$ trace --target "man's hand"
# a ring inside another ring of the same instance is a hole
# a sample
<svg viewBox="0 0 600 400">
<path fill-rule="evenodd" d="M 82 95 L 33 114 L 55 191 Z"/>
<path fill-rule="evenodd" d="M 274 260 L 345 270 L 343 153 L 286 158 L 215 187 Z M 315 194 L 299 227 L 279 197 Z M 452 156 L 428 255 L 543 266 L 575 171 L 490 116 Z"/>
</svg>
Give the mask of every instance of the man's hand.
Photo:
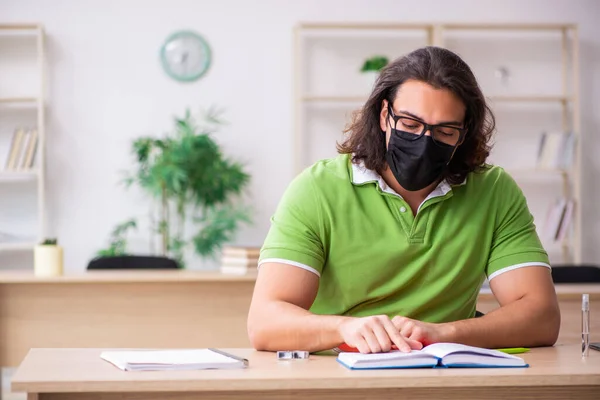
<svg viewBox="0 0 600 400">
<path fill-rule="evenodd" d="M 413 349 L 418 350 L 423 347 L 419 341 L 407 338 L 403 335 L 388 316 L 384 315 L 359 318 L 348 318 L 339 325 L 339 332 L 341 337 L 345 344 L 356 348 L 362 353 L 368 353 L 389 352 L 394 344 L 400 351 L 409 352 Z"/>
<path fill-rule="evenodd" d="M 395 316 L 392 320 L 392 322 L 396 328 L 404 338 L 420 342 L 424 346 L 435 343 L 449 341 L 448 338 L 450 326 L 446 324 L 441 324 L 429 323 L 416 320 L 401 316 Z"/>
</svg>

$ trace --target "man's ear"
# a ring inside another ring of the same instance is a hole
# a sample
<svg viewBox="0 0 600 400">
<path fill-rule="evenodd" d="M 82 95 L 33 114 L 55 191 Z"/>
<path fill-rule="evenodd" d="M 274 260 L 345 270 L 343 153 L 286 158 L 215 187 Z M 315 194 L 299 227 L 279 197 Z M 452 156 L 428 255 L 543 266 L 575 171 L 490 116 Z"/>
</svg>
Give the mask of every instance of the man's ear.
<svg viewBox="0 0 600 400">
<path fill-rule="evenodd" d="M 382 99 L 382 106 L 380 114 L 380 127 L 382 131 L 387 132 L 388 120 L 388 102 L 385 98 L 383 101 Z"/>
</svg>

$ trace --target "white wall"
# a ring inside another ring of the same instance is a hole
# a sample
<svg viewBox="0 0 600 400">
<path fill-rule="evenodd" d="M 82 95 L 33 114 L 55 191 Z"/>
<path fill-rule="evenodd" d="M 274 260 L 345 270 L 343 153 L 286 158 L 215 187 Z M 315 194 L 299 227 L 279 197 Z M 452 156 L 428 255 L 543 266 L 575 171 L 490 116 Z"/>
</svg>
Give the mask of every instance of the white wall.
<svg viewBox="0 0 600 400">
<path fill-rule="evenodd" d="M 600 212 L 595 205 L 600 189 L 594 178 L 600 167 L 600 160 L 595 155 L 600 147 L 600 140 L 595 137 L 600 130 L 600 30 L 596 21 L 600 13 L 600 2 L 592 0 L 563 0 L 447 1 L 339 0 L 331 1 L 221 0 L 217 1 L 67 0 L 1 0 L 0 5 L 0 22 L 43 22 L 48 35 L 49 93 L 47 164 L 49 213 L 48 234 L 57 236 L 66 249 L 66 271 L 82 270 L 94 252 L 105 244 L 109 232 L 116 222 L 141 214 L 140 195 L 117 186 L 120 171 L 131 167 L 129 146 L 132 139 L 143 134 L 159 134 L 170 128 L 171 117 L 189 107 L 193 109 L 214 104 L 225 108 L 230 125 L 217 136 L 228 154 L 245 160 L 253 177 L 251 190 L 256 211 L 255 225 L 244 229 L 238 236 L 238 243 L 260 244 L 269 226 L 268 220 L 292 174 L 292 28 L 298 21 L 505 22 L 574 22 L 580 25 L 582 90 L 581 99 L 584 134 L 584 164 L 586 183 L 584 190 L 584 261 L 600 262 L 600 250 L 595 238 L 600 237 Z M 179 84 L 167 78 L 159 66 L 158 51 L 167 34 L 189 27 L 204 35 L 214 50 L 214 62 L 207 76 L 194 84 Z M 144 250 L 144 237 L 133 240 L 134 249 Z"/>
</svg>

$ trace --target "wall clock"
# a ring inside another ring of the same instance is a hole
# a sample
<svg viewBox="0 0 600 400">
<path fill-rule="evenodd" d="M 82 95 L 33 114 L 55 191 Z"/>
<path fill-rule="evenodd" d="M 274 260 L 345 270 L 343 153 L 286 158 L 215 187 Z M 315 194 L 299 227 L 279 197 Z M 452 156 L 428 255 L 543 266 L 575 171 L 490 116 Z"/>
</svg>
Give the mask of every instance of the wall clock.
<svg viewBox="0 0 600 400">
<path fill-rule="evenodd" d="M 198 34 L 192 31 L 179 31 L 169 36 L 164 43 L 160 53 L 161 63 L 166 73 L 175 80 L 183 82 L 191 82 L 196 80 L 203 76 L 209 68 L 211 61 L 211 51 L 207 42 Z"/>
</svg>

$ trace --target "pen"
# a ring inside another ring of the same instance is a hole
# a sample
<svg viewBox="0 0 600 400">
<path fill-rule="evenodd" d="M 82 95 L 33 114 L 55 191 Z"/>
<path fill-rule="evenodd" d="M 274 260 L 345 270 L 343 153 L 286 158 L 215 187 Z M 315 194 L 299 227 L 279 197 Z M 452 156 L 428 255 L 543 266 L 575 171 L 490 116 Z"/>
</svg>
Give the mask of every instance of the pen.
<svg viewBox="0 0 600 400">
<path fill-rule="evenodd" d="M 589 294 L 583 294 L 582 297 L 582 357 L 585 358 L 588 356 L 589 350 L 589 317 L 590 319 L 589 312 Z"/>
<path fill-rule="evenodd" d="M 209 350 L 219 354 L 236 360 L 242 362 L 244 366 L 248 366 L 249 364 L 249 360 L 221 350 L 214 348 L 209 348 Z"/>
</svg>

